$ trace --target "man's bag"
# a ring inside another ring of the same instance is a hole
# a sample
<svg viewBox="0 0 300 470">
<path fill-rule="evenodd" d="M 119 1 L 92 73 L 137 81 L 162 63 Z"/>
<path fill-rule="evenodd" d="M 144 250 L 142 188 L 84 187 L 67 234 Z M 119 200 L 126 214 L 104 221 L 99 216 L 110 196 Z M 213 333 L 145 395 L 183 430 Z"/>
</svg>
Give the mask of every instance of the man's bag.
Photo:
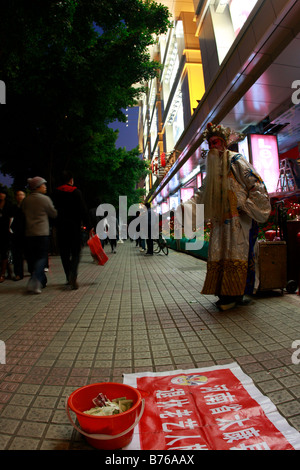
<svg viewBox="0 0 300 470">
<path fill-rule="evenodd" d="M 97 235 L 93 235 L 87 242 L 88 246 L 89 245 L 92 257 L 93 257 L 98 264 L 99 265 L 104 265 L 108 260 L 108 258 L 102 247 L 101 241 Z"/>
</svg>

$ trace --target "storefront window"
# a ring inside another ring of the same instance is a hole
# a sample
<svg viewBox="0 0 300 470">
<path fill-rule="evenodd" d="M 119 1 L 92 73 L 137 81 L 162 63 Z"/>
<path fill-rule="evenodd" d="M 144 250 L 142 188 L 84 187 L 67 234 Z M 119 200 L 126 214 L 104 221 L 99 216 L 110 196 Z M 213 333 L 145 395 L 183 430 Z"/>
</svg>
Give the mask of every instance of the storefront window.
<svg viewBox="0 0 300 470">
<path fill-rule="evenodd" d="M 150 87 L 149 98 L 149 108 L 150 116 L 152 116 L 153 109 L 155 105 L 156 97 L 156 84 L 155 80 L 152 80 Z"/>
<path fill-rule="evenodd" d="M 180 136 L 184 130 L 184 123 L 183 106 L 182 101 L 181 99 L 178 107 L 176 116 L 173 123 L 173 133 L 174 143 L 175 145 Z"/>
<path fill-rule="evenodd" d="M 150 132 L 151 136 L 151 150 L 153 151 L 154 146 L 156 141 L 157 135 L 157 130 L 158 132 L 157 125 L 157 110 L 155 110 L 153 114 L 153 118 L 151 124 Z"/>
<path fill-rule="evenodd" d="M 174 38 L 173 46 L 169 55 L 168 58 L 164 73 L 164 83 L 169 84 L 169 88 L 171 89 L 174 82 L 179 67 L 178 48 Z"/>
<path fill-rule="evenodd" d="M 178 173 L 176 173 L 169 182 L 170 193 L 171 192 L 173 193 L 178 188 L 180 184 L 179 177 Z"/>
</svg>

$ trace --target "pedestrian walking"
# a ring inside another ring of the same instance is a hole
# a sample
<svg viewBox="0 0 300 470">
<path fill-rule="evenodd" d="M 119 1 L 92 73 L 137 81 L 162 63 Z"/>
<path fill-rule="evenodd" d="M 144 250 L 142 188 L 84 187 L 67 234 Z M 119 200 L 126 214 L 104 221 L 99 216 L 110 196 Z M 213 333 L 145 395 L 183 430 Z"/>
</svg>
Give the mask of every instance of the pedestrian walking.
<svg viewBox="0 0 300 470">
<path fill-rule="evenodd" d="M 26 196 L 25 192 L 22 190 L 16 190 L 15 193 L 15 203 L 12 207 L 10 222 L 10 242 L 12 256 L 13 268 L 13 280 L 16 281 L 23 279 L 24 273 L 24 260 L 25 238 L 25 219 L 24 214 L 22 208 L 22 203 Z"/>
<path fill-rule="evenodd" d="M 119 226 L 118 221 L 116 217 L 111 215 L 108 215 L 107 219 L 108 229 L 108 237 L 111 248 L 111 253 L 116 253 L 117 243 L 118 238 L 119 240 Z"/>
<path fill-rule="evenodd" d="M 145 204 L 146 212 L 143 213 L 142 217 L 146 218 L 145 225 L 143 225 L 143 227 L 147 227 L 147 235 L 143 237 L 142 238 L 146 239 L 146 243 L 147 249 L 145 256 L 153 256 L 153 243 L 154 239 L 158 239 L 159 237 L 159 217 L 151 208 L 150 202 L 146 202 Z"/>
<path fill-rule="evenodd" d="M 73 174 L 69 171 L 64 171 L 62 175 L 61 185 L 57 187 L 53 195 L 53 201 L 58 213 L 56 223 L 57 243 L 67 283 L 73 291 L 79 288 L 77 280 L 80 258 L 82 247 L 82 226 L 85 226 L 89 232 L 91 227 L 88 213 L 82 193 L 74 184 L 74 179 Z"/>
<path fill-rule="evenodd" d="M 25 255 L 28 265 L 28 269 L 31 275 L 27 288 L 29 292 L 36 294 L 40 294 L 47 283 L 47 277 L 44 270 L 47 264 L 48 257 L 49 239 L 50 229 L 49 218 L 56 218 L 57 212 L 50 197 L 46 195 L 47 190 L 46 181 L 44 178 L 37 176 L 27 180 L 31 194 L 24 199 L 22 205 L 22 209 L 25 216 Z"/>
<path fill-rule="evenodd" d="M 9 242 L 9 223 L 11 214 L 11 210 L 9 205 L 7 201 L 7 192 L 4 188 L 0 188 L 0 283 L 4 283 L 8 264 Z"/>
</svg>

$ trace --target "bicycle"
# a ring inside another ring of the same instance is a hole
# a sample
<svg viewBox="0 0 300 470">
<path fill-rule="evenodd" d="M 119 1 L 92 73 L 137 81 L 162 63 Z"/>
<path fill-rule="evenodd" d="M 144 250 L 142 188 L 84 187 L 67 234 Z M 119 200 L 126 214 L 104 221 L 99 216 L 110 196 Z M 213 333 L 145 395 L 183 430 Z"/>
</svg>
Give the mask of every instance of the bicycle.
<svg viewBox="0 0 300 470">
<path fill-rule="evenodd" d="M 157 254 L 161 252 L 162 250 L 165 255 L 168 255 L 168 247 L 167 243 L 165 239 L 161 234 L 159 238 L 159 239 L 154 240 L 153 243 L 153 252 Z"/>
</svg>

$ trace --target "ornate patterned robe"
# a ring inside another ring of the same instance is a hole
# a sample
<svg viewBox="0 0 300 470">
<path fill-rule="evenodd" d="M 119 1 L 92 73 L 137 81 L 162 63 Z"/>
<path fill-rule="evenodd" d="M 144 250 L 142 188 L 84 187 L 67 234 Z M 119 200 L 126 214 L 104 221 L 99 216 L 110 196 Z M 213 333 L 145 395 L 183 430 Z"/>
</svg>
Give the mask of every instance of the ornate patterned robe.
<svg viewBox="0 0 300 470">
<path fill-rule="evenodd" d="M 208 252 L 207 273 L 204 285 L 201 293 L 219 296 L 241 296 L 246 293 L 250 294 L 253 292 L 255 267 L 254 254 L 254 245 L 257 237 L 256 224 L 266 222 L 271 210 L 269 198 L 266 188 L 261 178 L 255 170 L 243 156 L 229 151 L 230 167 L 228 178 L 228 190 L 229 210 L 224 221 L 211 220 L 211 231 Z M 194 197 L 185 204 L 201 204 L 203 199 L 203 186 L 195 193 Z"/>
</svg>

